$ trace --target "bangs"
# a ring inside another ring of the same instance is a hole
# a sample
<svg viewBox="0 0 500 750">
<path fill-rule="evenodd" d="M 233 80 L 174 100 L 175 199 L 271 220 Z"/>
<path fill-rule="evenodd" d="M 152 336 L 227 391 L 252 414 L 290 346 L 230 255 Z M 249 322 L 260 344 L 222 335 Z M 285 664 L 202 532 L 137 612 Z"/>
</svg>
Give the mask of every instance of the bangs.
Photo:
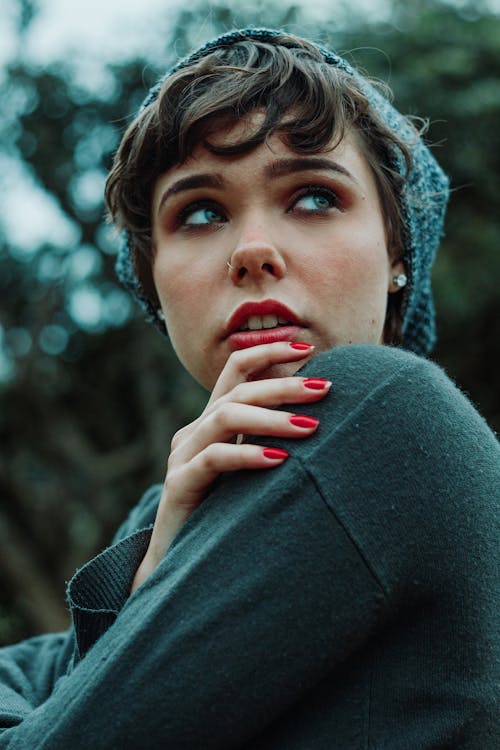
<svg viewBox="0 0 500 750">
<path fill-rule="evenodd" d="M 191 154 L 195 146 L 202 143 L 213 153 L 223 156 L 247 152 L 264 142 L 275 132 L 279 132 L 285 142 L 293 151 L 314 153 L 324 150 L 341 141 L 346 131 L 361 121 L 368 107 L 368 102 L 353 83 L 353 77 L 323 62 L 316 52 L 297 56 L 297 50 L 260 44 L 256 53 L 255 44 L 241 43 L 237 49 L 224 50 L 213 53 L 187 72 L 182 70 L 167 80 L 158 98 L 157 119 L 164 154 L 170 156 L 165 168 L 181 163 Z M 264 117 L 254 129 L 250 127 L 241 138 L 223 147 L 214 146 L 210 139 L 214 133 L 227 130 L 256 112 L 263 112 Z M 230 65 L 220 58 L 222 53 L 238 58 L 244 53 L 240 48 L 249 47 L 247 63 L 243 65 Z M 172 109 L 172 101 L 176 102 L 175 113 Z"/>
</svg>

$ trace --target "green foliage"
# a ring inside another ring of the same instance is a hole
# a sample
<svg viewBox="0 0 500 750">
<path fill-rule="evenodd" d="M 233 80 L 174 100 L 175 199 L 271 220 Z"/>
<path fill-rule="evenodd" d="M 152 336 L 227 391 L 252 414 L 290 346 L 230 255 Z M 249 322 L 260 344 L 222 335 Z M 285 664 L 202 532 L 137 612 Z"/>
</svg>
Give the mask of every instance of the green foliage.
<svg viewBox="0 0 500 750">
<path fill-rule="evenodd" d="M 162 480 L 172 432 L 197 414 L 206 396 L 181 369 L 168 343 L 142 322 L 114 278 L 115 242 L 103 219 L 102 184 L 128 113 L 135 111 L 147 88 L 162 72 L 145 52 L 143 59 L 102 67 L 105 85 L 81 87 L 69 62 L 38 70 L 20 58 L 11 63 L 2 96 L 0 160 L 34 182 L 64 220 L 64 235 L 36 240 L 28 247 L 12 236 L 7 215 L 0 216 L 1 297 L 0 324 L 0 489 L 3 503 L 0 518 L 0 557 L 4 583 L 0 614 L 0 640 L 7 642 L 38 631 L 65 625 L 64 582 L 78 565 L 109 541 L 118 523 L 149 483 Z M 452 179 L 454 189 L 446 236 L 434 276 L 441 338 L 436 357 L 471 396 L 494 427 L 500 428 L 500 408 L 496 374 L 500 351 L 500 323 L 497 279 L 500 275 L 500 227 L 497 217 L 500 171 L 499 117 L 500 113 L 500 19 L 463 4 L 459 13 L 451 4 L 427 1 L 418 3 L 394 3 L 391 23 L 375 24 L 349 13 L 348 3 L 338 5 L 338 17 L 324 17 L 314 27 L 305 7 L 295 4 L 273 8 L 261 1 L 257 8 L 233 2 L 196 3 L 180 11 L 165 41 L 164 64 L 215 34 L 235 26 L 271 24 L 313 37 L 349 54 L 358 66 L 390 83 L 400 110 L 430 117 L 429 138 Z M 36 4 L 24 2 L 19 35 L 25 34 L 36 12 Z M 30 223 L 31 202 L 26 199 L 16 220 L 21 229 Z"/>
</svg>

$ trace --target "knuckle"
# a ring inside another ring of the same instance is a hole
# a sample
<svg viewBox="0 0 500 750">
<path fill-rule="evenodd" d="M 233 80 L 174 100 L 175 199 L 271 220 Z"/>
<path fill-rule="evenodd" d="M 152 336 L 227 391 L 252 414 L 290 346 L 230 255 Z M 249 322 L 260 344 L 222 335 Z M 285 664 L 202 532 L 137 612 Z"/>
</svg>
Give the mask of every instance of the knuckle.
<svg viewBox="0 0 500 750">
<path fill-rule="evenodd" d="M 201 462 L 204 469 L 212 472 L 216 470 L 217 466 L 217 458 L 218 452 L 216 444 L 210 444 L 202 453 L 199 457 Z"/>
<path fill-rule="evenodd" d="M 200 417 L 193 422 L 180 428 L 180 429 L 176 431 L 171 440 L 170 446 L 172 451 L 178 450 L 181 446 L 191 439 L 191 438 L 198 426 L 202 422 Z"/>
<path fill-rule="evenodd" d="M 234 368 L 239 376 L 246 376 L 248 372 L 248 352 L 245 350 L 240 350 L 233 352 L 230 356 L 231 364 Z"/>
<path fill-rule="evenodd" d="M 167 472 L 170 476 L 171 475 L 176 465 L 175 451 L 173 449 L 169 455 L 167 462 Z"/>
<path fill-rule="evenodd" d="M 174 450 L 182 441 L 187 431 L 188 428 L 189 427 L 185 426 L 176 431 L 171 440 L 171 449 Z"/>
<path fill-rule="evenodd" d="M 204 418 L 211 416 L 220 408 L 220 406 L 228 400 L 227 394 L 220 396 L 209 404 L 205 409 L 202 416 Z"/>
<path fill-rule="evenodd" d="M 232 401 L 236 401 L 240 402 L 244 400 L 244 395 L 245 387 L 244 389 L 245 384 L 240 383 L 233 387 L 233 388 L 229 395 Z"/>
<path fill-rule="evenodd" d="M 235 410 L 235 405 L 229 402 L 226 402 L 221 404 L 219 408 L 214 412 L 214 419 L 217 425 L 222 428 L 226 428 L 230 426 L 234 420 Z"/>
</svg>

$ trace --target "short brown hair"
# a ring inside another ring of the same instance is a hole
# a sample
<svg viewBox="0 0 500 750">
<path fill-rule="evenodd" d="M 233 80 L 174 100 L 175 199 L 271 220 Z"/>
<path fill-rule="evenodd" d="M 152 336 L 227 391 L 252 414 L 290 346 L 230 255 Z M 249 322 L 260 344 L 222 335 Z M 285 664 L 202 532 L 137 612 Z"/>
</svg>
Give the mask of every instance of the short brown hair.
<svg viewBox="0 0 500 750">
<path fill-rule="evenodd" d="M 339 143 L 347 132 L 355 131 L 359 145 L 373 172 L 379 194 L 386 227 L 388 251 L 392 261 L 402 257 L 405 226 L 399 207 L 399 199 L 405 180 L 394 166 L 396 151 L 406 163 L 406 175 L 412 165 L 409 147 L 380 117 L 363 92 L 358 80 L 341 69 L 325 62 L 319 50 L 306 40 L 282 34 L 270 42 L 245 39 L 215 50 L 166 77 L 155 100 L 143 109 L 124 134 L 106 184 L 106 198 L 112 220 L 128 234 L 136 271 L 142 288 L 151 300 L 157 301 L 152 275 L 152 242 L 151 203 L 153 188 L 158 177 L 174 166 L 183 163 L 197 144 L 202 143 L 213 152 L 224 155 L 248 152 L 277 132 L 290 148 L 298 152 L 317 153 Z M 257 109 L 265 112 L 264 119 L 249 136 L 238 142 L 219 148 L 210 144 L 210 134 L 231 126 Z M 386 343 L 401 344 L 402 334 L 401 294 L 389 295 L 384 336 Z"/>
</svg>

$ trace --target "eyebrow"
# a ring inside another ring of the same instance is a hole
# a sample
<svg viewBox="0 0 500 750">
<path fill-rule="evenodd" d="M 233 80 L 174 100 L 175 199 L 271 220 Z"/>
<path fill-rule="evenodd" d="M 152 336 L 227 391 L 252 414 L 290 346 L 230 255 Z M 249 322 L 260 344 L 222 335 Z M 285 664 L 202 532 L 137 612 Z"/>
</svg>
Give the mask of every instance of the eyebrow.
<svg viewBox="0 0 500 750">
<path fill-rule="evenodd" d="M 301 171 L 322 170 L 335 172 L 357 183 L 356 179 L 352 173 L 336 161 L 327 158 L 299 157 L 277 160 L 266 166 L 264 172 L 265 176 L 269 178 L 278 178 Z M 158 208 L 158 213 L 169 198 L 179 193 L 206 187 L 220 189 L 224 188 L 224 179 L 222 175 L 217 173 L 201 173 L 180 178 L 168 187 L 161 196 Z"/>
<path fill-rule="evenodd" d="M 207 187 L 214 188 L 222 188 L 224 183 L 222 175 L 211 173 L 202 173 L 181 178 L 177 180 L 165 190 L 161 197 L 158 209 L 159 213 L 164 203 L 172 196 L 181 192 Z"/>
<path fill-rule="evenodd" d="M 336 172 L 348 178 L 354 182 L 358 182 L 353 174 L 342 165 L 335 161 L 327 158 L 299 157 L 297 158 L 290 158 L 277 160 L 266 167 L 265 172 L 267 177 L 279 177 L 288 175 L 299 171 L 318 170 L 324 170 Z"/>
</svg>

